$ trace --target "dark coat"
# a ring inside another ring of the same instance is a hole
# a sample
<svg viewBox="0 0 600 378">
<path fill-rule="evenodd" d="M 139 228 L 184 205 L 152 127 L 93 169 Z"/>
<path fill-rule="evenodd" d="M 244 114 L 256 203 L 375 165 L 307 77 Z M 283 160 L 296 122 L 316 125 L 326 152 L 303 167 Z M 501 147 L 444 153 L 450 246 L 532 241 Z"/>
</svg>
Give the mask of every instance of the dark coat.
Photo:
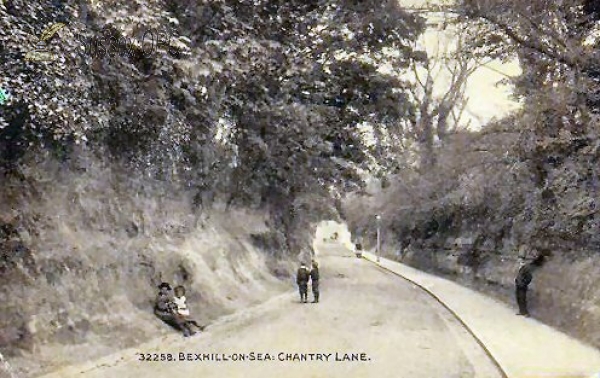
<svg viewBox="0 0 600 378">
<path fill-rule="evenodd" d="M 309 277 L 309 273 L 308 268 L 304 267 L 300 267 L 297 272 L 297 277 L 296 281 L 298 285 L 305 285 L 308 283 Z"/>
<path fill-rule="evenodd" d="M 517 288 L 526 289 L 531 282 L 532 280 L 532 274 L 531 267 L 528 263 L 519 269 L 517 276 L 515 279 L 515 284 Z"/>
<path fill-rule="evenodd" d="M 173 311 L 175 307 L 171 294 L 165 294 L 161 292 L 157 295 L 154 311 L 157 316 L 162 317 L 168 317 L 173 315 Z"/>
</svg>

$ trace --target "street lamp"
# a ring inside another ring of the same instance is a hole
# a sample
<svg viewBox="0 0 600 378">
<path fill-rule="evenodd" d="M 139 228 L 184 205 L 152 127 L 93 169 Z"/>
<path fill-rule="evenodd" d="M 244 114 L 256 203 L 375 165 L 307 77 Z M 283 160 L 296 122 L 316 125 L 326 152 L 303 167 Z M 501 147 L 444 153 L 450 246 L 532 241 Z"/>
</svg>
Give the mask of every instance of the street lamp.
<svg viewBox="0 0 600 378">
<path fill-rule="evenodd" d="M 381 216 L 376 214 L 377 237 L 377 244 L 376 248 L 377 256 L 377 262 L 380 262 L 380 249 L 381 245 L 380 234 L 380 230 Z"/>
</svg>

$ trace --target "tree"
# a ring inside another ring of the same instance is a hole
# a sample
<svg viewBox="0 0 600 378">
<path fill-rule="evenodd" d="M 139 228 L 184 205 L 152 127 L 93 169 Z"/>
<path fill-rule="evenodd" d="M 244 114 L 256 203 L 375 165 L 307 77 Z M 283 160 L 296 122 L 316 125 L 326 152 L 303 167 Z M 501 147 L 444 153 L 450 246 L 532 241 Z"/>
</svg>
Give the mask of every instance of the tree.
<svg viewBox="0 0 600 378">
<path fill-rule="evenodd" d="M 280 216 L 288 216 L 295 200 L 313 192 L 328 196 L 362 186 L 359 170 L 372 168 L 373 162 L 385 164 L 389 155 L 381 147 L 385 136 L 402 134 L 401 126 L 415 109 L 407 90 L 409 83 L 399 78 L 396 72 L 407 70 L 414 55 L 412 43 L 424 29 L 424 20 L 403 10 L 395 1 L 380 2 L 343 0 L 318 1 L 204 1 L 198 2 L 126 1 L 86 3 L 87 7 L 67 4 L 59 10 L 47 1 L 28 2 L 15 0 L 0 8 L 0 35 L 6 43 L 0 55 L 3 80 L 14 93 L 14 100 L 4 106 L 2 115 L 9 126 L 1 132 L 5 161 L 16 162 L 31 144 L 62 151 L 63 157 L 77 143 L 128 165 L 134 171 L 198 190 L 197 200 L 205 202 L 219 192 L 231 204 L 271 207 Z M 37 41 L 42 30 L 59 18 L 69 23 L 50 40 L 49 49 L 62 57 L 53 63 L 22 62 L 21 58 Z M 364 122 L 372 124 L 377 147 L 367 147 L 359 125 Z M 148 30 L 160 32 L 159 43 L 141 41 Z M 397 70 L 394 74 L 384 73 L 379 68 L 391 61 Z"/>
<path fill-rule="evenodd" d="M 524 73 L 515 81 L 516 93 L 523 101 L 524 107 L 517 123 L 522 132 L 517 152 L 519 159 L 526 163 L 536 189 L 526 194 L 529 210 L 523 216 L 530 230 L 528 237 L 555 241 L 559 244 L 576 242 L 581 247 L 597 241 L 593 230 L 598 219 L 594 209 L 598 200 L 598 138 L 600 127 L 598 95 L 600 91 L 598 76 L 599 71 L 597 25 L 599 18 L 597 2 L 585 0 L 573 0 L 557 2 L 541 0 L 526 3 L 514 1 L 470 0 L 460 2 L 463 17 L 479 24 L 479 37 L 470 41 L 478 54 L 505 57 L 512 55 L 519 57 Z M 568 185 L 574 180 L 583 183 L 576 188 Z"/>
</svg>

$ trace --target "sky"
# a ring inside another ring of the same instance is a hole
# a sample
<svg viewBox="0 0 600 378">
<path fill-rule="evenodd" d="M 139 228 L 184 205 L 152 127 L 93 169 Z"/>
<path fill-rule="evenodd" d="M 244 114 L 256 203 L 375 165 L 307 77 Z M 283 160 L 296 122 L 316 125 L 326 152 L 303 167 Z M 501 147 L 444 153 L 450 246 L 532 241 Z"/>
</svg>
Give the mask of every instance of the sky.
<svg viewBox="0 0 600 378">
<path fill-rule="evenodd" d="M 500 81 L 509 77 L 514 77 L 520 73 L 520 68 L 517 60 L 506 63 L 498 61 L 493 61 L 478 69 L 469 79 L 466 94 L 468 100 L 464 122 L 471 119 L 471 129 L 477 129 L 482 125 L 494 119 L 499 119 L 519 108 L 519 104 L 511 98 L 512 90 L 511 85 L 498 85 Z M 419 44 L 427 51 L 430 56 L 435 56 L 438 49 L 443 50 L 444 46 L 450 45 L 456 40 L 451 29 L 441 30 L 436 25 L 440 22 L 440 17 L 433 13 L 428 15 L 428 23 L 432 24 L 420 39 Z M 400 0 L 400 4 L 408 9 L 426 7 L 432 4 L 451 4 L 450 0 L 438 0 L 434 1 L 420 0 Z M 434 93 L 443 91 L 447 87 L 449 75 L 440 74 L 434 84 Z"/>
</svg>

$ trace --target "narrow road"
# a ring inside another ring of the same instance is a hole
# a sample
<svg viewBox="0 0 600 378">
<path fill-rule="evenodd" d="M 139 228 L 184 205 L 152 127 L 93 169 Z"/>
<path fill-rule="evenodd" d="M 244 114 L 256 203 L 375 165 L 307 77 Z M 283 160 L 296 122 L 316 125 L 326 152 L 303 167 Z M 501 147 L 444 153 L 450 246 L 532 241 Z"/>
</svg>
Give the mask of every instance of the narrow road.
<svg viewBox="0 0 600 378">
<path fill-rule="evenodd" d="M 319 259 L 321 266 L 321 304 L 301 304 L 295 290 L 270 300 L 262 305 L 224 319 L 209 327 L 205 333 L 186 339 L 174 335 L 162 340 L 157 340 L 133 350 L 122 351 L 108 358 L 48 375 L 46 378 L 67 377 L 120 377 L 141 378 L 168 377 L 173 373 L 185 377 L 287 377 L 330 377 L 427 378 L 480 377 L 491 378 L 500 377 L 499 372 L 470 334 L 438 303 L 418 288 L 364 260 L 358 259 L 349 251 L 337 245 L 324 245 L 320 249 Z M 174 361 L 142 361 L 139 353 L 148 353 L 152 359 L 170 358 Z"/>
</svg>

